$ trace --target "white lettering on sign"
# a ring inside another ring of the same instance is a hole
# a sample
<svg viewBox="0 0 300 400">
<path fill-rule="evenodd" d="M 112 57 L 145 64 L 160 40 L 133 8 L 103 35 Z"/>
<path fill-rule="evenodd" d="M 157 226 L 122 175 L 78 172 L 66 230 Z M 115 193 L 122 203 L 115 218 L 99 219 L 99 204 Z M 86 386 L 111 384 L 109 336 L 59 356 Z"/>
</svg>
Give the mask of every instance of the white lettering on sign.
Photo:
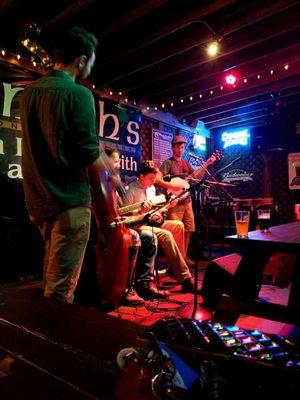
<svg viewBox="0 0 300 400">
<path fill-rule="evenodd" d="M 205 152 L 206 148 L 206 137 L 202 135 L 196 134 L 193 137 L 193 148 L 195 149 L 204 150 Z"/>
<path fill-rule="evenodd" d="M 133 135 L 133 139 L 129 136 L 127 136 L 127 141 L 129 144 L 136 145 L 139 143 L 139 134 L 138 130 L 136 130 L 132 129 L 132 126 L 136 128 L 137 129 L 139 129 L 139 125 L 137 122 L 133 121 L 129 121 L 127 127 L 128 132 Z"/>
<path fill-rule="evenodd" d="M 119 121 L 117 116 L 113 114 L 105 114 L 104 111 L 104 104 L 106 104 L 102 101 L 99 101 L 99 109 L 100 113 L 99 120 L 99 136 L 104 137 L 104 127 L 105 123 L 108 118 L 112 118 L 114 122 L 114 126 L 113 130 L 110 134 L 105 137 L 112 140 L 119 140 L 119 136 L 117 136 L 119 129 L 120 126 Z"/>
<path fill-rule="evenodd" d="M 226 148 L 230 146 L 238 144 L 241 145 L 247 145 L 249 144 L 249 140 L 250 134 L 247 128 L 243 130 L 230 132 L 224 132 L 222 135 L 221 139 L 224 143 L 223 149 L 224 148 Z"/>
<path fill-rule="evenodd" d="M 99 100 L 99 136 L 108 139 L 116 141 L 120 140 L 119 132 L 120 128 L 120 122 L 118 116 L 114 114 L 105 114 L 104 105 L 105 105 L 104 101 Z M 139 124 L 134 121 L 129 121 L 126 127 L 127 131 L 130 135 L 126 136 L 127 143 L 133 145 L 137 145 L 140 139 L 139 132 Z M 104 134 L 104 128 L 106 122 L 110 117 L 113 122 L 113 127 L 112 131 L 105 135 Z"/>
<path fill-rule="evenodd" d="M 17 93 L 25 89 L 21 87 L 18 87 L 12 88 L 11 84 L 5 83 L 3 82 L 4 93 L 4 97 L 3 106 L 2 115 L 6 117 L 11 117 L 11 107 L 13 99 Z"/>
<path fill-rule="evenodd" d="M 9 169 L 7 175 L 9 178 L 14 179 L 23 179 L 21 165 L 17 164 L 9 164 Z"/>
<path fill-rule="evenodd" d="M 122 170 L 131 171 L 137 171 L 137 163 L 130 155 L 130 157 L 122 155 L 120 160 L 121 164 L 121 168 Z"/>
</svg>

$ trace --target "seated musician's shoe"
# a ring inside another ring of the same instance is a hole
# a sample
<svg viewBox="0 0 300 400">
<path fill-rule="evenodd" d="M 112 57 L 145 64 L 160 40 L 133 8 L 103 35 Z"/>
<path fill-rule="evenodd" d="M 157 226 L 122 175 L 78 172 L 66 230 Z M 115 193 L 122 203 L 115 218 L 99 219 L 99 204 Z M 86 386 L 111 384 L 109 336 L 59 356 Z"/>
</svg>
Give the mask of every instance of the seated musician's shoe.
<svg viewBox="0 0 300 400">
<path fill-rule="evenodd" d="M 144 304 L 144 302 L 143 298 L 141 298 L 133 288 L 130 288 L 126 294 L 125 298 L 121 301 L 121 305 L 134 306 L 140 306 Z"/>
<path fill-rule="evenodd" d="M 188 267 L 195 267 L 196 265 L 196 264 L 195 260 L 193 260 L 186 256 L 185 259 L 185 261 Z"/>
<path fill-rule="evenodd" d="M 181 290 L 184 292 L 190 293 L 194 293 L 195 282 L 193 278 L 191 277 L 181 282 Z M 197 287 L 197 292 L 199 293 L 201 292 Z"/>
<path fill-rule="evenodd" d="M 159 298 L 167 298 L 170 294 L 170 292 L 166 290 L 162 290 L 158 289 L 156 285 L 152 282 L 149 282 L 149 283 L 142 286 L 138 289 L 138 292 L 141 297 L 145 300 L 149 300 Z"/>
</svg>

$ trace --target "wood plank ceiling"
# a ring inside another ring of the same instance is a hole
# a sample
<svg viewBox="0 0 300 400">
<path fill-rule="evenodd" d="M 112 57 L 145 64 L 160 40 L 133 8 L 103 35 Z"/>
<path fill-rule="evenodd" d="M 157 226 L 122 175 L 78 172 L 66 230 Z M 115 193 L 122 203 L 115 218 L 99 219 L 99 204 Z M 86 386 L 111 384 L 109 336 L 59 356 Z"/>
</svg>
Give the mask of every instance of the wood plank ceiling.
<svg viewBox="0 0 300 400">
<path fill-rule="evenodd" d="M 41 26 L 45 43 L 50 43 L 49 37 L 67 25 L 79 25 L 90 29 L 99 39 L 96 66 L 89 81 L 100 89 L 121 93 L 123 98 L 174 113 L 181 120 L 194 126 L 199 118 L 205 122 L 206 127 L 235 126 L 242 121 L 251 124 L 259 124 L 274 111 L 275 104 L 298 105 L 300 98 L 300 2 L 293 0 L 258 0 L 254 1 L 218 0 L 199 1 L 195 0 L 136 0 L 128 1 L 64 0 L 56 1 L 46 0 L 42 2 L 14 0 L 3 0 L 0 4 L 0 47 L 21 54 L 27 51 L 19 44 L 27 25 L 34 22 Z M 216 36 L 220 39 L 221 51 L 213 58 L 208 58 L 206 51 L 207 44 Z M 236 73 L 237 79 L 235 87 L 228 88 L 223 82 L 226 71 Z"/>
</svg>

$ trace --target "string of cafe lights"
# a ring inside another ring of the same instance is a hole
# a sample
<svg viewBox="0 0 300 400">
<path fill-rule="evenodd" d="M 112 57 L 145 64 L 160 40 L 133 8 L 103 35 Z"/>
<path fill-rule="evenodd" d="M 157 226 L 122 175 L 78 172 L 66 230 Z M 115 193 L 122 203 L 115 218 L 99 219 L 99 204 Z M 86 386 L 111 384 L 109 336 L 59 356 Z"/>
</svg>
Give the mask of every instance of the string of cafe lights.
<svg viewBox="0 0 300 400">
<path fill-rule="evenodd" d="M 277 73 L 290 70 L 293 63 L 299 61 L 298 58 L 297 60 L 275 67 L 270 68 L 266 71 L 261 72 L 242 77 L 235 76 L 233 72 L 228 74 L 228 76 L 232 75 L 231 80 L 232 83 L 226 84 L 225 82 L 220 85 L 216 85 L 203 91 L 191 94 L 183 97 L 177 98 L 161 104 L 160 106 L 151 106 L 138 103 L 126 97 L 122 91 L 113 91 L 109 89 L 99 90 L 103 96 L 111 98 L 119 103 L 127 104 L 138 108 L 142 108 L 144 112 L 151 111 L 156 111 L 160 110 L 165 111 L 170 111 L 176 107 L 176 105 L 191 104 L 192 102 L 207 99 L 211 99 L 213 95 L 217 96 L 225 89 L 225 85 L 233 88 L 240 87 L 240 84 L 244 85 L 254 80 L 258 81 L 267 76 L 273 76 Z M 19 54 L 13 53 L 4 49 L 0 49 L 0 59 L 12 64 L 28 68 L 34 71 L 40 72 L 46 68 L 42 63 L 37 61 L 34 56 L 27 58 Z M 96 84 L 91 84 L 91 88 L 97 92 Z"/>
<path fill-rule="evenodd" d="M 177 98 L 161 104 L 160 106 L 143 106 L 144 111 L 156 111 L 160 110 L 165 111 L 171 111 L 178 105 L 191 104 L 194 102 L 213 98 L 214 94 L 217 98 L 217 96 L 224 92 L 226 86 L 231 88 L 231 90 L 237 87 L 245 87 L 246 84 L 257 82 L 266 78 L 277 75 L 282 72 L 289 71 L 293 63 L 300 60 L 296 60 L 289 63 L 286 63 L 275 67 L 271 67 L 267 70 L 241 77 L 238 77 L 238 70 L 234 70 L 236 75 L 234 75 L 234 72 L 228 72 L 227 76 L 233 75 L 229 79 L 230 82 L 226 84 L 225 82 L 214 86 L 204 90 L 200 92 L 196 92 L 186 96 Z M 109 91 L 109 96 L 116 98 L 117 96 L 120 103 L 123 95 L 123 102 L 128 103 L 130 101 L 124 96 L 123 92 L 117 92 Z M 136 102 L 132 102 L 136 106 Z"/>
<path fill-rule="evenodd" d="M 35 59 L 34 55 L 29 58 L 22 56 L 18 53 L 17 54 L 10 51 L 4 49 L 0 49 L 0 60 L 15 65 L 39 72 L 43 70 L 45 68 Z"/>
<path fill-rule="evenodd" d="M 300 60 L 295 60 L 295 61 L 288 63 L 283 64 L 279 66 L 270 68 L 266 71 L 251 74 L 246 76 L 238 77 L 238 70 L 233 70 L 237 72 L 230 72 L 226 75 L 224 74 L 225 78 L 228 77 L 228 82 L 226 83 L 224 78 L 224 82 L 204 90 L 200 92 L 193 93 L 187 96 L 177 98 L 161 104 L 160 108 L 164 110 L 171 110 L 178 106 L 200 100 L 211 99 L 215 95 L 216 97 L 222 93 L 225 89 L 225 87 L 232 89 L 239 87 L 244 87 L 246 83 L 250 83 L 258 82 L 263 79 L 285 71 L 289 71 L 293 63 Z"/>
</svg>

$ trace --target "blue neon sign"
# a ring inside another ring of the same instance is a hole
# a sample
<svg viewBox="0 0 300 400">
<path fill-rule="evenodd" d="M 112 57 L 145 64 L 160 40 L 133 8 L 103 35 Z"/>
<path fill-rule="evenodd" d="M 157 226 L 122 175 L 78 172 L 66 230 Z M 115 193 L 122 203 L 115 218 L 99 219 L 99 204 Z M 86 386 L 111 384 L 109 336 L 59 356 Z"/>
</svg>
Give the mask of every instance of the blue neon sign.
<svg viewBox="0 0 300 400">
<path fill-rule="evenodd" d="M 226 132 L 226 131 L 222 133 L 221 139 L 224 143 L 223 147 L 224 149 L 230 146 L 235 145 L 241 145 L 245 146 L 249 145 L 250 134 L 249 129 L 242 129 L 244 130 L 239 130 Z"/>
<path fill-rule="evenodd" d="M 193 148 L 196 149 L 206 151 L 206 137 L 202 135 L 196 134 L 193 137 L 193 142 L 192 140 Z"/>
</svg>

